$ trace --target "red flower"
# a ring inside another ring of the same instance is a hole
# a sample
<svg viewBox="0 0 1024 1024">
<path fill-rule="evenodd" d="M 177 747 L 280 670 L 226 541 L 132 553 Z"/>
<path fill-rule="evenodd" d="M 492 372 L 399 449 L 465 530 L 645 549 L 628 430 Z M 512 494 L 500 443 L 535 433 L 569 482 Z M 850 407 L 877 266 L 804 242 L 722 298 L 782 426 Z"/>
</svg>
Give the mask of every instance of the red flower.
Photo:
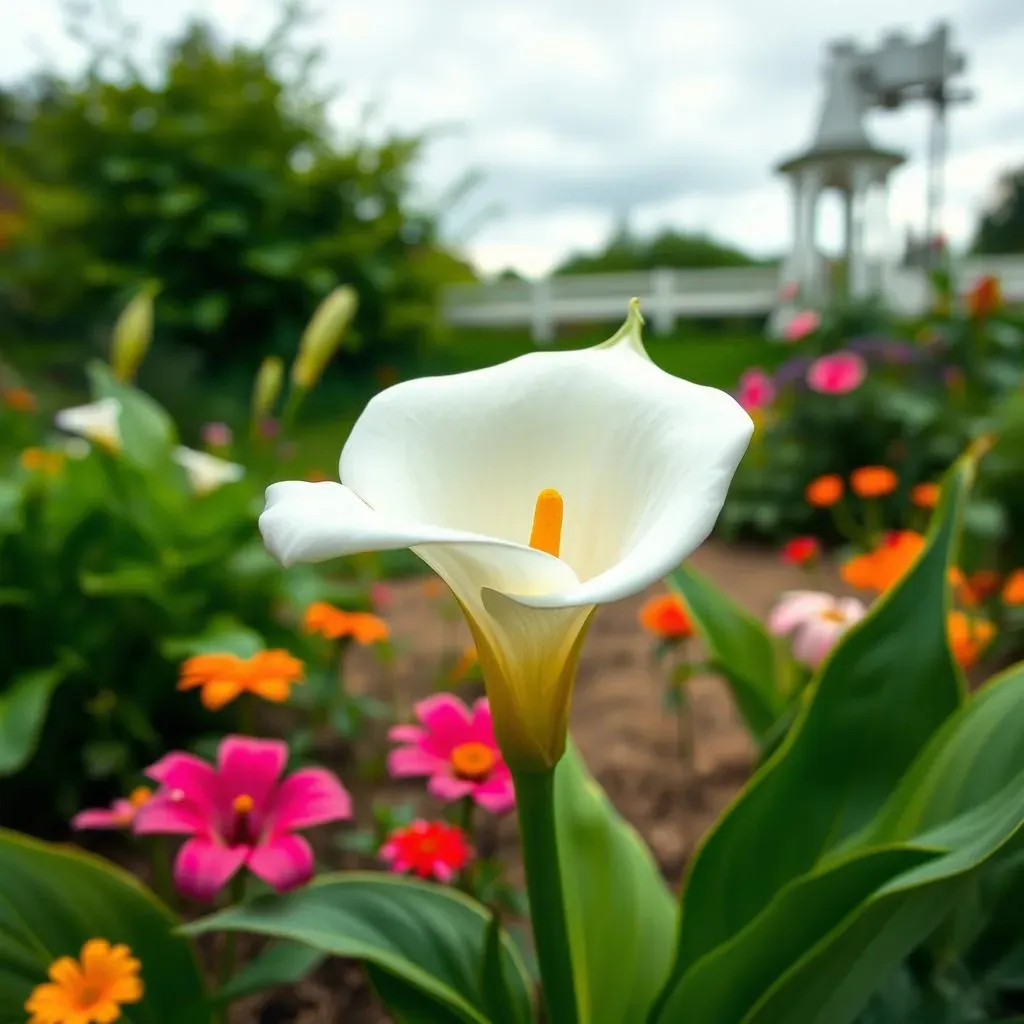
<svg viewBox="0 0 1024 1024">
<path fill-rule="evenodd" d="M 820 542 L 813 536 L 800 536 L 792 539 L 785 544 L 782 551 L 782 560 L 787 563 L 802 566 L 812 563 L 820 553 Z"/>
<path fill-rule="evenodd" d="M 416 820 L 406 827 L 398 828 L 391 833 L 379 851 L 380 856 L 394 872 L 412 872 L 425 879 L 435 879 L 444 883 L 450 882 L 468 863 L 471 851 L 466 835 L 459 827 L 440 821 L 430 822 L 423 820 Z"/>
</svg>

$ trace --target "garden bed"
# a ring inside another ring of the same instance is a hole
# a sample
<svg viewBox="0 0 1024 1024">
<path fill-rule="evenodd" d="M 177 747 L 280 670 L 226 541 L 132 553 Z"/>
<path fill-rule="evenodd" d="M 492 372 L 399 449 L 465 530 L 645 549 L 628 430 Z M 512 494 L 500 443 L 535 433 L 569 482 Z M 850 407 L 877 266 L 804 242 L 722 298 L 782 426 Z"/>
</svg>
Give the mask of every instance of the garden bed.
<svg viewBox="0 0 1024 1024">
<path fill-rule="evenodd" d="M 636 624 L 641 597 L 600 609 L 584 649 L 575 697 L 572 732 L 589 766 L 611 800 L 645 837 L 672 886 L 678 886 L 688 859 L 699 840 L 747 777 L 754 749 L 722 682 L 708 676 L 690 681 L 696 738 L 692 764 L 680 757 L 677 719 L 663 704 L 661 684 L 651 658 L 652 641 Z M 236 1005 L 230 1024 L 382 1024 L 386 1021 L 356 965 L 332 961 L 296 988 L 261 994 Z M 454 642 L 455 623 L 446 623 L 420 580 L 395 584 L 387 618 L 402 649 L 388 685 L 401 707 L 428 693 L 446 647 Z M 808 586 L 807 577 L 800 570 L 781 564 L 776 553 L 754 550 L 733 550 L 712 542 L 694 556 L 693 563 L 755 614 L 765 615 L 781 590 Z M 351 757 L 336 750 L 332 766 L 353 790 L 357 808 L 368 809 L 370 796 L 380 801 L 420 800 L 428 810 L 422 786 L 389 780 L 362 782 L 352 778 Z M 516 881 L 521 881 L 513 820 L 504 820 L 483 842 L 496 842 Z M 350 686 L 368 690 L 380 683 L 381 671 L 370 653 L 360 652 L 352 663 Z M 356 866 L 354 858 L 338 860 L 331 866 Z M 469 640 L 459 622 L 459 641 Z"/>
</svg>

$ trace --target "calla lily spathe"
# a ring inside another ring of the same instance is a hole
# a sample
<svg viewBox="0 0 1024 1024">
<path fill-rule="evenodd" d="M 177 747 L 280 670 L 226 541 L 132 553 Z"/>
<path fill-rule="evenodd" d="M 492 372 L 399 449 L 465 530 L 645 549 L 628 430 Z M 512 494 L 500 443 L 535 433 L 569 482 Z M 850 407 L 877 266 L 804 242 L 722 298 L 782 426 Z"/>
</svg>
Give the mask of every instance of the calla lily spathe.
<svg viewBox="0 0 1024 1024">
<path fill-rule="evenodd" d="M 286 565 L 375 550 L 410 548 L 445 580 L 463 608 L 476 643 L 499 744 L 513 771 L 542 771 L 556 764 L 564 750 L 571 691 L 583 636 L 596 607 L 639 592 L 677 567 L 710 533 L 754 425 L 732 396 L 663 373 L 648 357 L 641 340 L 642 317 L 635 299 L 625 324 L 607 343 L 582 351 L 532 353 L 487 369 L 400 383 L 376 395 L 359 418 L 340 456 L 340 483 L 283 482 L 270 486 L 260 527 L 269 550 Z M 562 512 L 554 554 L 529 545 L 539 496 L 552 489 L 562 496 Z"/>
<path fill-rule="evenodd" d="M 122 445 L 120 424 L 121 404 L 116 398 L 110 397 L 80 406 L 66 408 L 56 413 L 54 421 L 58 428 L 112 451 L 119 451 Z"/>
<path fill-rule="evenodd" d="M 243 465 L 225 460 L 201 451 L 178 445 L 172 452 L 173 460 L 184 469 L 191 487 L 196 494 L 206 494 L 225 484 L 239 481 L 245 476 L 245 469 Z"/>
</svg>

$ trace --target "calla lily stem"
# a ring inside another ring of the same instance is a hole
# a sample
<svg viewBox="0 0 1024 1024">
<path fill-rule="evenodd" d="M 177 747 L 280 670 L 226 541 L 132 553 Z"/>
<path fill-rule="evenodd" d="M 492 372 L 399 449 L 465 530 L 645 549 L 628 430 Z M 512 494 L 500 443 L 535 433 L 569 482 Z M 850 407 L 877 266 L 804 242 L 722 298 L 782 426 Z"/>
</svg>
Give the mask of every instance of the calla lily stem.
<svg viewBox="0 0 1024 1024">
<path fill-rule="evenodd" d="M 578 1024 L 578 1013 L 557 843 L 554 797 L 554 768 L 546 771 L 514 773 L 518 815 L 533 933 L 540 973 L 547 1020 L 550 1024 Z"/>
</svg>

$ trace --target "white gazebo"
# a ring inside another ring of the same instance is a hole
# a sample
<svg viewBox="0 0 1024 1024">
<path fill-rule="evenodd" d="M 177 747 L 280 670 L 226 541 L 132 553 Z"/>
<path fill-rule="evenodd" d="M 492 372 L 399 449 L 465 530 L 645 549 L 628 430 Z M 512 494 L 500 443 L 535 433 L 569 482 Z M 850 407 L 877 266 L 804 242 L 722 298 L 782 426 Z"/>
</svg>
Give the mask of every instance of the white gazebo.
<svg viewBox="0 0 1024 1024">
<path fill-rule="evenodd" d="M 783 282 L 799 285 L 802 302 L 819 303 L 827 299 L 831 284 L 818 242 L 818 215 L 821 198 L 829 189 L 838 191 L 843 203 L 845 281 L 847 293 L 852 299 L 867 296 L 879 287 L 883 270 L 878 252 L 869 252 L 866 236 L 869 230 L 876 239 L 885 237 L 888 230 L 888 182 L 890 173 L 907 159 L 903 153 L 877 146 L 869 137 L 863 120 L 871 104 L 871 96 L 862 85 L 861 69 L 867 54 L 848 41 L 833 43 L 826 73 L 826 95 L 813 141 L 806 150 L 780 163 L 776 169 L 789 178 L 792 188 L 793 210 L 792 246 L 783 271 Z"/>
</svg>

